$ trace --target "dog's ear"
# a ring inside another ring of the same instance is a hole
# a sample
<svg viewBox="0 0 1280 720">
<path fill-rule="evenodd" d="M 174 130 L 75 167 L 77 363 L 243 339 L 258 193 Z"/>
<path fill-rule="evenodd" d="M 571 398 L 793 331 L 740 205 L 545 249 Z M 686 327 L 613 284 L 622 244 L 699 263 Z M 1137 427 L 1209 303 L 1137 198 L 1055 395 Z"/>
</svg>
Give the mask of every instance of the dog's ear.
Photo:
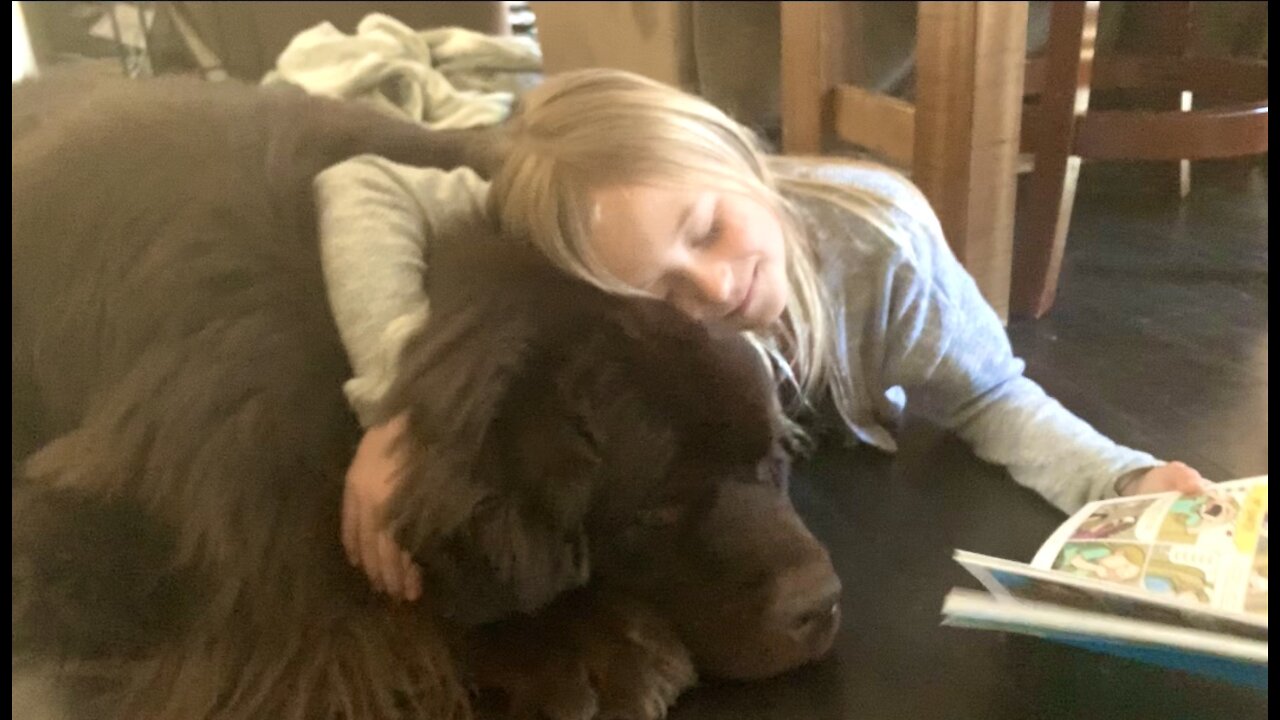
<svg viewBox="0 0 1280 720">
<path fill-rule="evenodd" d="M 544 373 L 526 368 L 542 331 L 537 308 L 512 300 L 521 294 L 477 293 L 446 295 L 447 305 L 435 307 L 423 331 L 405 345 L 398 380 L 388 393 L 387 415 L 408 414 L 405 479 L 388 505 L 388 523 L 400 542 L 422 558 L 488 571 L 519 610 L 533 611 L 562 591 L 585 582 L 588 571 L 583 519 L 590 499 L 590 476 L 599 460 L 587 439 L 579 433 L 563 403 L 541 392 Z M 532 408 L 524 400 L 510 417 L 497 417 L 504 402 L 510 403 L 513 381 L 528 376 L 517 392 L 522 399 L 532 391 L 541 398 Z M 501 437 L 500 443 L 486 452 L 486 442 Z"/>
<path fill-rule="evenodd" d="M 598 438 L 592 426 L 591 376 L 599 373 L 591 364 L 601 356 L 593 351 L 603 338 L 593 333 L 587 341 L 574 342 L 566 357 L 552 363 L 537 362 L 541 371 L 552 365 L 551 373 L 531 372 L 513 392 L 512 413 L 498 420 L 491 430 L 502 437 L 506 455 L 517 466 L 504 466 L 507 485 L 478 505 L 469 536 L 475 548 L 488 559 L 499 580 L 511 590 L 517 609 L 531 614 L 563 591 L 586 584 L 591 569 L 585 525 L 602 463 Z"/>
<path fill-rule="evenodd" d="M 504 495 L 491 504 L 482 503 L 471 527 L 468 539 L 487 561 L 496 581 L 504 587 L 513 601 L 513 610 L 531 615 L 564 591 L 584 585 L 589 577 L 589 558 L 585 531 L 580 524 L 568 529 L 560 527 L 515 498 Z"/>
<path fill-rule="evenodd" d="M 388 522 L 408 547 L 421 548 L 454 534 L 472 515 L 478 503 L 498 490 L 479 481 L 476 470 L 480 451 L 510 382 L 523 367 L 535 330 L 533 319 L 523 312 L 502 312 L 494 303 L 479 299 L 467 308 L 460 303 L 433 311 L 424 328 L 408 341 L 402 351 L 398 378 L 386 395 L 385 415 L 407 414 L 409 431 L 401 440 L 406 462 L 406 482 L 402 483 L 389 504 Z"/>
</svg>

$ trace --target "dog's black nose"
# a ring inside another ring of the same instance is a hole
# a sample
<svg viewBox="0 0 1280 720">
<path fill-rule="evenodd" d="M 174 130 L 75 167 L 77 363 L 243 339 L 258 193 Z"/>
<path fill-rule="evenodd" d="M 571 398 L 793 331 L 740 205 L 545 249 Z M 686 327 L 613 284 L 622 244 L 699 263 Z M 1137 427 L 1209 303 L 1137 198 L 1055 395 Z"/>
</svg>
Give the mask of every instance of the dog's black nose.
<svg viewBox="0 0 1280 720">
<path fill-rule="evenodd" d="M 774 608 L 775 618 L 795 642 L 818 649 L 827 647 L 839 624 L 842 587 L 838 578 L 826 562 L 816 562 L 793 569 L 782 576 L 779 583 L 780 592 Z"/>
<path fill-rule="evenodd" d="M 839 595 L 821 600 L 815 604 L 814 608 L 797 616 L 791 627 L 791 633 L 799 640 L 804 640 L 823 637 L 832 631 L 839 620 L 840 611 L 839 604 Z"/>
</svg>

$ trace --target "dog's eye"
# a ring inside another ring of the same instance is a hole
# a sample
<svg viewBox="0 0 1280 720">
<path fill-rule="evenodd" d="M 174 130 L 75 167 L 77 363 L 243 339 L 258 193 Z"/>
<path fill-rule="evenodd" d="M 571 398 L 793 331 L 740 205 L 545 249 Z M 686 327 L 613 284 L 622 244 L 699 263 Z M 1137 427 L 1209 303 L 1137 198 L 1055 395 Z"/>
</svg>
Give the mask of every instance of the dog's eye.
<svg viewBox="0 0 1280 720">
<path fill-rule="evenodd" d="M 643 509 L 638 512 L 635 517 L 636 524 L 646 527 L 663 527 L 672 525 L 680 521 L 684 514 L 686 508 L 682 505 L 674 503 L 667 504 Z"/>
</svg>

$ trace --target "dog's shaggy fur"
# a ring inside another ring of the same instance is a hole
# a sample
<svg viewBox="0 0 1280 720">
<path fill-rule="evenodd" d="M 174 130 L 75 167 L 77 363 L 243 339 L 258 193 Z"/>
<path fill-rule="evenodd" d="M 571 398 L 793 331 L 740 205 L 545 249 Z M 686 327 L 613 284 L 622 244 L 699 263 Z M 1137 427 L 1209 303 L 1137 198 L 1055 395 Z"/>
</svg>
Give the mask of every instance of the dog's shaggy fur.
<svg viewBox="0 0 1280 720">
<path fill-rule="evenodd" d="M 440 247 L 429 260 L 432 321 L 407 347 L 385 411 L 410 415 L 409 465 L 387 520 L 427 573 L 427 599 L 418 606 L 390 606 L 346 562 L 338 540 L 342 479 L 360 432 L 340 393 L 349 368 L 325 299 L 309 184 L 320 168 L 362 152 L 442 167 L 493 160 L 473 135 L 430 133 L 354 106 L 290 93 L 169 79 L 59 95 L 56 84 L 15 88 L 13 178 L 14 662 L 57 678 L 85 718 L 455 718 L 471 714 L 468 686 L 497 686 L 518 706 L 575 718 L 606 710 L 642 717 L 658 715 L 694 679 L 691 662 L 728 676 L 751 677 L 776 673 L 826 652 L 835 624 L 835 582 L 824 552 L 790 510 L 770 388 L 754 354 L 740 339 L 695 325 L 662 304 L 613 298 L 561 276 L 507 242 L 473 237 L 471 247 Z M 518 637 L 539 638 L 540 658 L 512 663 Z M 831 616 L 799 613 L 796 597 Z"/>
</svg>

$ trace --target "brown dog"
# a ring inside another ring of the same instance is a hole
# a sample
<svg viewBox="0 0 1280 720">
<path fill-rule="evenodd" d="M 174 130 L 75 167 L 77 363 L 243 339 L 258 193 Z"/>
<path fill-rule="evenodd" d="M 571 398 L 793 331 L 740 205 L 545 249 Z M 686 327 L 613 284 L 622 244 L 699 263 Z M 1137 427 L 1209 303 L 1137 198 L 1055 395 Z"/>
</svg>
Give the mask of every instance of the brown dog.
<svg viewBox="0 0 1280 720">
<path fill-rule="evenodd" d="M 693 669 L 739 679 L 774 675 L 826 653 L 838 622 L 838 584 L 823 548 L 808 534 L 786 498 L 787 465 L 771 410 L 772 392 L 754 351 L 735 335 L 700 327 L 661 303 L 617 299 L 561 276 L 513 244 L 475 237 L 466 248 L 438 247 L 429 262 L 432 320 L 406 348 L 387 411 L 410 413 L 410 465 L 387 519 L 426 571 L 425 602 L 413 607 L 387 605 L 345 561 L 337 536 L 342 477 L 360 431 L 340 392 L 349 369 L 326 303 L 309 191 L 315 172 L 348 156 L 370 151 L 401 161 L 442 166 L 490 160 L 471 135 L 430 133 L 355 106 L 284 92 L 166 79 L 102 89 L 24 125 L 13 158 L 14 370 L 14 492 L 14 662 L 58 678 L 83 716 L 189 718 L 467 717 L 471 710 L 467 685 L 502 690 L 510 714 L 657 716 L 693 681 Z"/>
</svg>

